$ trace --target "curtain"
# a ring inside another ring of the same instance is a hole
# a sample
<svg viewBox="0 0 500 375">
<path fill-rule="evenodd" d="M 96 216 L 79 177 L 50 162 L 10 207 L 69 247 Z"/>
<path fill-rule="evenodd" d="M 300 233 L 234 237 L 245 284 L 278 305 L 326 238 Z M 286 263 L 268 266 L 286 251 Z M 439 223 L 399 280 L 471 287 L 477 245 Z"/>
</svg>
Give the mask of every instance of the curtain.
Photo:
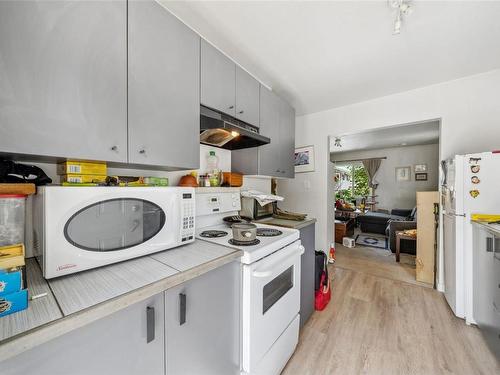
<svg viewBox="0 0 500 375">
<path fill-rule="evenodd" d="M 369 179 L 369 187 L 373 189 L 376 189 L 379 183 L 375 180 L 375 176 L 381 164 L 382 159 L 369 159 L 367 160 L 363 160 L 362 162 L 364 167 L 367 172 Z"/>
</svg>

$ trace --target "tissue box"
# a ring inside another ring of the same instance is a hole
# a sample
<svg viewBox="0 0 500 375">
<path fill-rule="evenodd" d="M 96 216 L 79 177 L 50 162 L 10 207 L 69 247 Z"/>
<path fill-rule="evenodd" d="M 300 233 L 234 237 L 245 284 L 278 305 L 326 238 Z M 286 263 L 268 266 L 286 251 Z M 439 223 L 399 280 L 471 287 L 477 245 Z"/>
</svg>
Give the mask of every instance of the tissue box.
<svg viewBox="0 0 500 375">
<path fill-rule="evenodd" d="M 0 297 L 13 293 L 20 291 L 22 288 L 22 275 L 20 270 L 12 272 L 6 272 L 0 270 Z"/>
<path fill-rule="evenodd" d="M 26 309 L 28 306 L 28 293 L 26 289 L 17 292 L 6 295 L 0 297 L 0 317 L 2 317 Z"/>
</svg>

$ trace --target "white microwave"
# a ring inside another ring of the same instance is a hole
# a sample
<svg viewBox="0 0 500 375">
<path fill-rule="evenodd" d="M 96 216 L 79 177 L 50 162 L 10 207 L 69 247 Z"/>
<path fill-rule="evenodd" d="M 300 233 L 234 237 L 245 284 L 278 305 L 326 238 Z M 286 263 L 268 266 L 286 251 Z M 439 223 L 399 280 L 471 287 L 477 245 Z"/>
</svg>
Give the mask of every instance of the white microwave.
<svg viewBox="0 0 500 375">
<path fill-rule="evenodd" d="M 45 186 L 39 187 L 33 201 L 34 252 L 39 260 L 45 278 L 51 278 L 86 270 L 164 250 L 194 241 L 195 225 L 195 196 L 193 188 L 175 187 L 78 187 Z"/>
</svg>

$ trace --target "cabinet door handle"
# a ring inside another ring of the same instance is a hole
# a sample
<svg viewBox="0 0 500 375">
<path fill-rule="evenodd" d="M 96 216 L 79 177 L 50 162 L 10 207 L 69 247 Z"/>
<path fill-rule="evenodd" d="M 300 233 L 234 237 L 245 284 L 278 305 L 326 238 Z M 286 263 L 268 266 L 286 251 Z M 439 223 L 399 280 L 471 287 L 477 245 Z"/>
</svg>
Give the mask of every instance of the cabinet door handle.
<svg viewBox="0 0 500 375">
<path fill-rule="evenodd" d="M 148 343 L 152 342 L 155 338 L 155 308 L 149 305 L 146 309 L 146 314 L 147 320 L 146 318 L 147 324 L 147 343 Z"/>
<path fill-rule="evenodd" d="M 140 154 L 145 154 L 146 152 L 146 150 L 144 149 L 142 149 L 140 150 L 139 151 Z"/>
<path fill-rule="evenodd" d="M 114 151 L 118 151 L 118 146 L 115 145 L 111 147 L 111 150 Z"/>
<path fill-rule="evenodd" d="M 227 108 L 229 109 L 234 109 L 234 105 L 232 105 Z"/>
<path fill-rule="evenodd" d="M 242 114 L 245 112 L 242 110 L 237 113 Z"/>
<path fill-rule="evenodd" d="M 486 252 L 493 252 L 493 238 L 491 237 L 487 237 L 486 240 Z"/>
<path fill-rule="evenodd" d="M 180 308 L 179 321 L 180 325 L 182 325 L 186 323 L 186 294 L 182 293 L 180 293 L 179 296 L 179 310 Z"/>
</svg>

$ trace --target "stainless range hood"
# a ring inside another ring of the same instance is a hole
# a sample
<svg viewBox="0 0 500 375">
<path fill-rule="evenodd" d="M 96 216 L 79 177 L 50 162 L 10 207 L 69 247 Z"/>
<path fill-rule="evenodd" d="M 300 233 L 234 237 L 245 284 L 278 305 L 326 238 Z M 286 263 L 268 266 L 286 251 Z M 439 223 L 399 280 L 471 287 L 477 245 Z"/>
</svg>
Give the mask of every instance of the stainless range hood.
<svg viewBox="0 0 500 375">
<path fill-rule="evenodd" d="M 272 141 L 268 138 L 259 134 L 259 128 L 236 119 L 230 116 L 215 111 L 201 105 L 200 110 L 200 142 L 209 145 L 226 149 L 234 150 L 255 147 L 268 144 Z"/>
</svg>

